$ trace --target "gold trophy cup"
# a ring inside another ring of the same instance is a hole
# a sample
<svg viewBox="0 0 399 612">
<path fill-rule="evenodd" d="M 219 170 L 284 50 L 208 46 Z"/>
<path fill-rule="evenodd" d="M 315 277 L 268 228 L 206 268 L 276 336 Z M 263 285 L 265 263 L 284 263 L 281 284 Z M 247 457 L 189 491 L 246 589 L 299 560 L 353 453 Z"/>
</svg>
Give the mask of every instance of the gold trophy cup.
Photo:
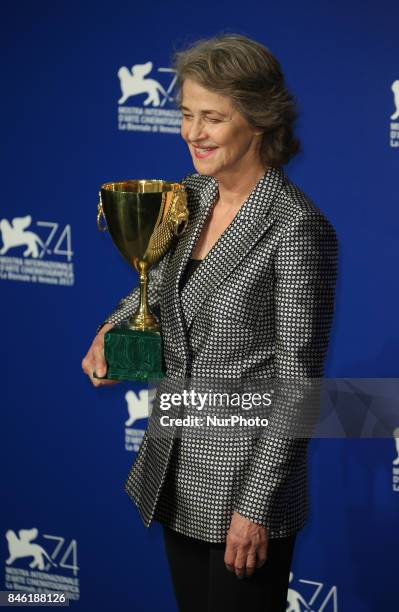
<svg viewBox="0 0 399 612">
<path fill-rule="evenodd" d="M 116 326 L 104 335 L 104 351 L 107 364 L 107 379 L 120 380 L 147 381 L 160 379 L 165 375 L 160 327 L 159 322 L 149 308 L 147 295 L 148 273 L 151 266 L 160 260 L 170 247 L 174 238 L 179 236 L 185 230 L 188 220 L 187 198 L 183 186 L 177 183 L 160 180 L 127 180 L 102 184 L 100 191 L 97 216 L 97 227 L 102 231 L 108 230 L 115 245 L 127 262 L 135 268 L 139 275 L 140 285 L 140 298 L 138 307 L 125 326 Z"/>
</svg>

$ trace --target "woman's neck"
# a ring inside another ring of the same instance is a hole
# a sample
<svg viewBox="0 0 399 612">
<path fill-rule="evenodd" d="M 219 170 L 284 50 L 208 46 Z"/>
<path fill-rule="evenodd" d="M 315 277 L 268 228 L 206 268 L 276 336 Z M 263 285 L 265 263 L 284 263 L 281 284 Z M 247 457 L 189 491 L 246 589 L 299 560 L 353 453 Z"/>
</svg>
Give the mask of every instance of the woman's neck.
<svg viewBox="0 0 399 612">
<path fill-rule="evenodd" d="M 255 186 L 265 173 L 268 167 L 259 166 L 246 173 L 230 174 L 218 177 L 214 177 L 218 180 L 219 188 L 219 201 L 223 203 L 223 206 L 235 208 L 239 207 L 247 198 Z"/>
</svg>

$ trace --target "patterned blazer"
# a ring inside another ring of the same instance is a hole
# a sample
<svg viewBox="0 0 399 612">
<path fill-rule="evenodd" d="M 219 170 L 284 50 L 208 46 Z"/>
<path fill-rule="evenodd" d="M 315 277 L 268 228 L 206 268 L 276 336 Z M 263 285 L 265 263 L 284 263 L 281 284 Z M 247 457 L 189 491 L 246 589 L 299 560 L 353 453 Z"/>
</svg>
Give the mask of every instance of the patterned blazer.
<svg viewBox="0 0 399 612">
<path fill-rule="evenodd" d="M 257 184 L 231 223 L 180 292 L 179 282 L 206 219 L 218 197 L 218 183 L 213 177 L 193 174 L 183 180 L 188 196 L 190 219 L 186 231 L 159 263 L 150 270 L 149 305 L 160 313 L 166 366 L 168 378 L 229 377 L 248 380 L 266 378 L 321 377 L 333 315 L 337 266 L 337 239 L 331 223 L 299 188 L 290 181 L 281 169 L 271 167 Z M 300 529 L 306 521 L 308 508 L 307 483 L 307 440 L 303 438 L 290 439 L 286 436 L 228 438 L 218 437 L 151 436 L 150 425 L 125 483 L 125 490 L 138 507 L 146 527 L 155 519 L 184 534 L 211 542 L 224 542 L 233 512 L 238 512 L 252 521 L 268 528 L 270 538 L 288 536 Z M 138 288 L 135 288 L 105 320 L 119 324 L 126 321 L 138 305 Z"/>
</svg>

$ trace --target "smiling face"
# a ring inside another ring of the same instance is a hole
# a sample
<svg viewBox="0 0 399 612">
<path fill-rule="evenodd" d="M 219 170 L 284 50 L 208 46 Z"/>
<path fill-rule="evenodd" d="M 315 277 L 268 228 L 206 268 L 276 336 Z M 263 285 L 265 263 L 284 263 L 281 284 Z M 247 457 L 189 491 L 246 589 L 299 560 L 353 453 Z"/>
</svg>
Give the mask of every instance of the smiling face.
<svg viewBox="0 0 399 612">
<path fill-rule="evenodd" d="M 260 154 L 260 146 L 262 138 L 262 132 L 252 127 L 244 117 L 234 107 L 229 97 L 208 90 L 191 79 L 186 79 L 183 84 L 182 89 L 181 109 L 183 114 L 181 130 L 181 134 L 189 148 L 196 171 L 200 174 L 212 176 L 218 179 L 228 179 L 250 170 L 251 172 L 256 168 L 262 169 L 263 165 Z"/>
</svg>

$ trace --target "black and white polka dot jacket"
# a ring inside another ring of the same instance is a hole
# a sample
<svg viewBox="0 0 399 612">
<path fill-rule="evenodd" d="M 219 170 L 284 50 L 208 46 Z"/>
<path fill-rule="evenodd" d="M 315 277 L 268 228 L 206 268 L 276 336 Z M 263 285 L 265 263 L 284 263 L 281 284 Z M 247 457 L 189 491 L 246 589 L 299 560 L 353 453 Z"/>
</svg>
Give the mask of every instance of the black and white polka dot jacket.
<svg viewBox="0 0 399 612">
<path fill-rule="evenodd" d="M 257 184 L 231 223 L 179 293 L 179 281 L 206 219 L 218 197 L 218 184 L 214 178 L 196 174 L 186 177 L 183 181 L 188 194 L 190 217 L 186 231 L 149 274 L 149 301 L 152 308 L 160 313 L 167 375 L 170 379 L 226 377 L 245 379 L 308 377 L 322 377 L 334 309 L 337 266 L 337 238 L 331 223 L 302 191 L 288 179 L 282 169 L 271 167 Z M 126 491 L 138 507 L 146 527 L 155 519 L 184 534 L 212 542 L 225 542 L 232 514 L 236 512 L 269 529 L 270 537 L 290 536 L 304 525 L 308 513 L 306 439 L 283 436 L 219 438 L 204 436 L 195 438 L 151 435 L 149 426 L 125 484 Z M 126 322 L 138 305 L 138 291 L 136 287 L 105 320 L 116 323 Z"/>
</svg>

